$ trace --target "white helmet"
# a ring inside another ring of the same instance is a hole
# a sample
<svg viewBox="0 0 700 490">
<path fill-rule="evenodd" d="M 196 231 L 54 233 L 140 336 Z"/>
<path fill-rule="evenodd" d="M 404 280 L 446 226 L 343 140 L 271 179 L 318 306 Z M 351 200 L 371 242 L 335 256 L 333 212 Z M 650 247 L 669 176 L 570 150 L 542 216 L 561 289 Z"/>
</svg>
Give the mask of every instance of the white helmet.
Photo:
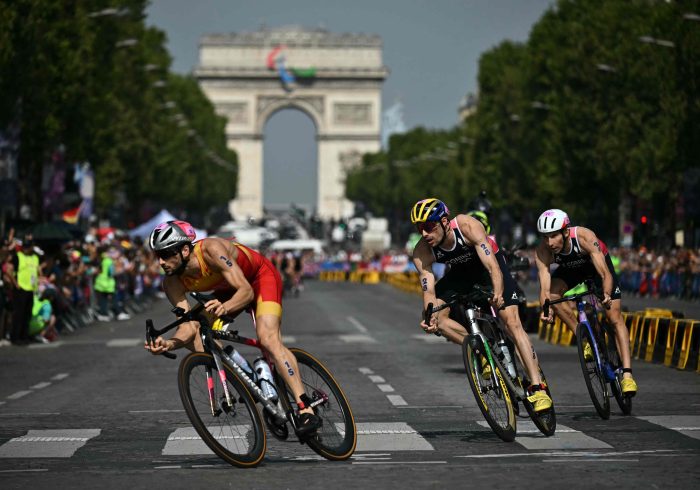
<svg viewBox="0 0 700 490">
<path fill-rule="evenodd" d="M 549 209 L 541 214 L 537 222 L 537 228 L 539 233 L 550 233 L 562 230 L 568 227 L 570 223 L 567 213 L 559 209 Z"/>
</svg>

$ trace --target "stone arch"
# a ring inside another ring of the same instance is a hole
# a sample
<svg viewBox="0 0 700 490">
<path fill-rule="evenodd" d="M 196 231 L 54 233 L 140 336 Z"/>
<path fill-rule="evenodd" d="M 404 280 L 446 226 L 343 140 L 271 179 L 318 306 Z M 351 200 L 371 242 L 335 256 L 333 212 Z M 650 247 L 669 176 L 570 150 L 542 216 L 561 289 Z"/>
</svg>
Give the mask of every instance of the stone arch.
<svg viewBox="0 0 700 490">
<path fill-rule="evenodd" d="M 277 111 L 288 108 L 301 110 L 312 119 L 317 131 L 318 179 L 317 213 L 323 218 L 342 218 L 352 215 L 352 205 L 344 196 L 345 173 L 360 161 L 357 155 L 380 150 L 381 88 L 388 72 L 382 63 L 382 43 L 378 35 L 334 34 L 322 29 L 311 30 L 293 26 L 247 33 L 204 36 L 200 41 L 200 58 L 195 74 L 203 90 L 220 114 L 227 118 L 226 134 L 229 147 L 237 152 L 239 157 L 239 172 L 237 196 L 228 207 L 235 218 L 258 217 L 262 215 L 263 130 L 266 122 Z"/>
</svg>

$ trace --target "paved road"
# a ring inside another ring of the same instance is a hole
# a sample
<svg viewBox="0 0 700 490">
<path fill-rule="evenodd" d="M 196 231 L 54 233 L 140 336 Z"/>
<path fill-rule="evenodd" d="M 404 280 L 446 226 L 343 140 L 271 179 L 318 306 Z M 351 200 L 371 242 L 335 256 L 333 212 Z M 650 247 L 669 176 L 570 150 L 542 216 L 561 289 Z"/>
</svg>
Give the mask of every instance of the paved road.
<svg viewBox="0 0 700 490">
<path fill-rule="evenodd" d="M 633 416 L 614 415 L 606 422 L 597 417 L 587 395 L 574 349 L 535 342 L 557 402 L 558 432 L 549 439 L 532 430 L 527 419 L 519 419 L 519 435 L 515 443 L 503 443 L 486 427 L 465 379 L 459 348 L 418 330 L 418 299 L 385 285 L 369 286 L 341 283 L 310 283 L 300 298 L 286 301 L 284 333 L 288 344 L 302 346 L 327 362 L 351 400 L 360 433 L 357 451 L 350 461 L 339 463 L 326 462 L 295 441 L 280 442 L 269 436 L 267 458 L 258 469 L 240 470 L 223 463 L 195 440 L 182 444 L 192 433 L 178 396 L 176 384 L 177 363 L 148 355 L 141 347 L 144 319 L 91 326 L 48 346 L 10 347 L 0 349 L 0 476 L 2 488 L 200 488 L 210 485 L 244 488 L 431 488 L 445 485 L 513 487 L 527 485 L 536 477 L 538 487 L 590 486 L 651 487 L 695 487 L 700 476 L 700 375 L 638 362 L 634 366 L 641 392 L 635 399 Z M 170 319 L 167 306 L 160 302 L 150 313 L 157 323 Z M 247 321 L 241 321 L 239 328 L 246 330 Z"/>
</svg>

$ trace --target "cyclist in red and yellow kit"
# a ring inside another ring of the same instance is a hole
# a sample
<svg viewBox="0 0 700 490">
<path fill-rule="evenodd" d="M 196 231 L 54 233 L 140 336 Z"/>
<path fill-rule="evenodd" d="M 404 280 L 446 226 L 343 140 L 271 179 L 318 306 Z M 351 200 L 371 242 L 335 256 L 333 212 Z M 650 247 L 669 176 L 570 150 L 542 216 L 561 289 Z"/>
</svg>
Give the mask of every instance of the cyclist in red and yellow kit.
<svg viewBox="0 0 700 490">
<path fill-rule="evenodd" d="M 218 317 L 224 315 L 235 316 L 254 303 L 256 318 L 257 336 L 262 345 L 269 353 L 277 369 L 293 392 L 299 407 L 300 433 L 307 434 L 317 429 L 321 422 L 311 409 L 305 406 L 300 397 L 304 392 L 295 357 L 281 342 L 281 300 L 283 287 L 279 272 L 269 260 L 259 253 L 232 240 L 213 237 L 194 242 L 195 234 L 194 228 L 185 221 L 168 221 L 157 226 L 150 235 L 149 243 L 166 275 L 162 286 L 172 305 L 188 311 L 189 307 L 185 294 L 190 291 L 212 291 L 217 299 L 207 302 L 205 307 L 208 312 Z M 183 347 L 197 351 L 203 351 L 196 322 L 188 322 L 179 326 L 172 338 L 166 340 L 159 336 L 153 344 L 146 343 L 145 348 L 154 354 L 158 354 Z"/>
</svg>

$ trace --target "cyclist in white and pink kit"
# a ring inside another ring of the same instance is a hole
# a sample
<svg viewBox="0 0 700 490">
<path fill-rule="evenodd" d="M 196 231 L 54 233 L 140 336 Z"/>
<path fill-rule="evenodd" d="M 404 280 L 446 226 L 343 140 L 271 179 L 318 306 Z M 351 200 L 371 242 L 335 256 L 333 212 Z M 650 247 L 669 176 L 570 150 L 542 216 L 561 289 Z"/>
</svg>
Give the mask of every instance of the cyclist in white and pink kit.
<svg viewBox="0 0 700 490">
<path fill-rule="evenodd" d="M 637 391 L 637 385 L 632 376 L 629 333 L 621 314 L 621 293 L 617 277 L 605 243 L 591 230 L 580 226 L 570 228 L 570 221 L 567 213 L 559 209 L 550 209 L 541 214 L 538 220 L 537 227 L 542 239 L 536 250 L 536 262 L 540 284 L 540 302 L 542 306 L 547 299 L 554 300 L 559 299 L 565 292 L 588 279 L 592 279 L 603 292 L 603 302 L 607 319 L 614 327 L 616 334 L 616 340 L 623 367 L 622 391 L 625 395 L 634 396 Z M 565 304 L 552 305 L 556 313 L 571 330 L 575 332 L 578 322 L 572 310 Z M 584 352 L 585 360 L 593 360 L 593 353 L 589 344 Z M 548 317 L 541 316 L 542 320 L 552 322 L 553 314 L 551 310 Z M 550 272 L 551 264 L 559 264 L 554 273 Z"/>
</svg>

